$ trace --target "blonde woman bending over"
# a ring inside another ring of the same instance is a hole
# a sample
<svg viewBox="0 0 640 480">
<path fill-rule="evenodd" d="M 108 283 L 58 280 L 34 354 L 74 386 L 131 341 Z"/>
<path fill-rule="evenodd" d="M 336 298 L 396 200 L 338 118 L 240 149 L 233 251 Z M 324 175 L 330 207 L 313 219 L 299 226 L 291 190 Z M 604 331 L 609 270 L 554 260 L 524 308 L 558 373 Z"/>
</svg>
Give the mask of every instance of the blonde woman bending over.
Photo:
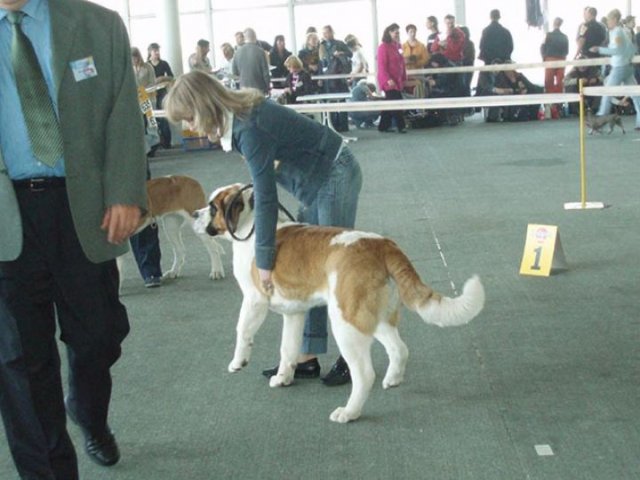
<svg viewBox="0 0 640 480">
<path fill-rule="evenodd" d="M 316 225 L 354 227 L 359 194 L 362 182 L 360 166 L 340 136 L 334 131 L 290 109 L 265 98 L 262 93 L 254 89 L 235 91 L 228 90 L 217 80 L 201 72 L 193 71 L 179 78 L 165 101 L 165 108 L 171 121 L 188 121 L 193 129 L 220 139 L 223 149 L 228 152 L 235 146 L 245 159 L 254 185 L 255 207 L 256 263 L 262 283 L 269 286 L 275 259 L 275 244 L 278 204 L 277 183 L 292 194 L 302 204 L 298 216 L 300 221 Z M 295 374 L 296 378 L 314 378 L 319 376 L 321 370 L 316 356 L 327 351 L 327 313 L 325 307 L 311 309 L 306 318 L 303 348 Z M 350 374 L 345 361 L 340 357 L 323 381 L 328 385 L 338 385 L 350 382 Z M 277 373 L 277 367 L 263 372 L 269 378 Z M 277 168 L 273 165 L 276 158 L 279 162 Z"/>
</svg>

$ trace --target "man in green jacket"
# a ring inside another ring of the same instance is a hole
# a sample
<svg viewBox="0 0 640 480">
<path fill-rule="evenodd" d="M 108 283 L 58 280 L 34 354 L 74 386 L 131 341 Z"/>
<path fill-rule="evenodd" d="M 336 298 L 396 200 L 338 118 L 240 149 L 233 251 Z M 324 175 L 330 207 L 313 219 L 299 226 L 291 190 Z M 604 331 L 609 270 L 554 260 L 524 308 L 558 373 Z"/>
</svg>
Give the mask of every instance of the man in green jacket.
<svg viewBox="0 0 640 480">
<path fill-rule="evenodd" d="M 126 251 L 126 240 L 135 230 L 146 204 L 143 129 L 137 98 L 127 34 L 121 19 L 113 12 L 81 0 L 0 0 L 0 218 L 4 219 L 0 235 L 0 407 L 12 456 L 21 479 L 78 479 L 77 457 L 66 429 L 66 412 L 85 434 L 85 451 L 100 465 L 114 465 L 119 459 L 118 447 L 107 422 L 111 388 L 110 368 L 120 356 L 121 344 L 129 329 L 127 314 L 118 297 L 118 275 L 114 258 Z M 55 338 L 57 320 L 61 340 L 67 345 L 69 365 L 69 382 L 66 399 L 63 395 L 59 356 Z"/>
</svg>

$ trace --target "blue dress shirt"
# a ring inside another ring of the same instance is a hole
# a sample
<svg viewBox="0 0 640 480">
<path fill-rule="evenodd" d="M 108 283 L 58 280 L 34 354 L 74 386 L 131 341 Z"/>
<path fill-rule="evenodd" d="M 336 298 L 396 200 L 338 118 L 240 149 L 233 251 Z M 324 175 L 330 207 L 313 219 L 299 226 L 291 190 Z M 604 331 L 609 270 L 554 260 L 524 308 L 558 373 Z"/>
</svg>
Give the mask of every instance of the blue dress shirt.
<svg viewBox="0 0 640 480">
<path fill-rule="evenodd" d="M 0 147 L 10 178 L 15 180 L 30 178 L 60 176 L 65 176 L 64 163 L 62 157 L 52 168 L 39 161 L 33 154 L 18 94 L 11 61 L 12 26 L 7 18 L 7 10 L 0 8 Z M 57 113 L 57 97 L 53 75 L 50 15 L 48 0 L 29 0 L 21 10 L 26 14 L 22 22 L 22 30 L 30 40 L 38 57 L 41 68 Z"/>
</svg>

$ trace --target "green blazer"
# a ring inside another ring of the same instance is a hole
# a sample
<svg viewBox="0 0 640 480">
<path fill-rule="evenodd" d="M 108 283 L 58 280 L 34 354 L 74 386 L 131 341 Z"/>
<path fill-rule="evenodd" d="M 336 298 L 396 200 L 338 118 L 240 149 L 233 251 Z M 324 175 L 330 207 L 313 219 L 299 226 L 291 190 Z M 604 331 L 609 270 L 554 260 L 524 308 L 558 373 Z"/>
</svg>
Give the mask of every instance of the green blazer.
<svg viewBox="0 0 640 480">
<path fill-rule="evenodd" d="M 108 244 L 106 234 L 100 227 L 106 208 L 116 204 L 137 205 L 146 210 L 146 165 L 142 116 L 138 102 L 128 37 L 123 22 L 116 13 L 83 0 L 55 0 L 50 2 L 54 78 L 56 83 L 59 116 L 64 144 L 64 154 L 69 202 L 76 231 L 87 258 L 96 263 L 111 259 L 126 252 L 128 246 Z M 17 258 L 22 248 L 22 225 L 14 190 L 0 152 L 0 215 L 3 225 L 0 229 L 0 261 L 9 261 Z M 92 57 L 98 74 L 77 82 L 69 62 Z"/>
</svg>

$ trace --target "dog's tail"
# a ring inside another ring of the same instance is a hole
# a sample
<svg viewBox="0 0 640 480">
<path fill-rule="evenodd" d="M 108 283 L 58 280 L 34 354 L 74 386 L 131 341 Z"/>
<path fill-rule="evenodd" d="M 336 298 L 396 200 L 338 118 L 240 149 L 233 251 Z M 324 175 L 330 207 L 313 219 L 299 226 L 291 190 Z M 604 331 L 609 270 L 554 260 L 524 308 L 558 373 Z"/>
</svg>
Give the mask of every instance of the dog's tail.
<svg viewBox="0 0 640 480">
<path fill-rule="evenodd" d="M 484 306 L 485 296 L 484 289 L 478 276 L 474 275 L 466 281 L 461 295 L 454 298 L 447 297 L 435 292 L 421 280 L 415 269 L 407 257 L 394 243 L 390 242 L 385 254 L 386 269 L 397 284 L 401 300 L 406 307 L 415 312 L 427 323 L 443 327 L 464 325 L 477 316 Z"/>
</svg>

